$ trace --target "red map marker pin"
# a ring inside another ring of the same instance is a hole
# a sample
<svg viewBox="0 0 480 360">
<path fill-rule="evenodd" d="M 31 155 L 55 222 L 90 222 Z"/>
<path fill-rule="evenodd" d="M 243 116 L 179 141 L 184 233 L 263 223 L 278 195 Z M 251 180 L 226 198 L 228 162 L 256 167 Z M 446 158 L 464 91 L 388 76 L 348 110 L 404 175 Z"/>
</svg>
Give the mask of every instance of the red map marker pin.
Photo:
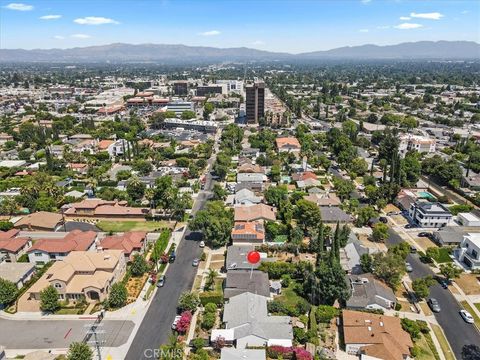
<svg viewBox="0 0 480 360">
<path fill-rule="evenodd" d="M 260 253 L 257 251 L 250 251 L 247 255 L 247 260 L 251 265 L 258 263 L 260 260 Z"/>
</svg>

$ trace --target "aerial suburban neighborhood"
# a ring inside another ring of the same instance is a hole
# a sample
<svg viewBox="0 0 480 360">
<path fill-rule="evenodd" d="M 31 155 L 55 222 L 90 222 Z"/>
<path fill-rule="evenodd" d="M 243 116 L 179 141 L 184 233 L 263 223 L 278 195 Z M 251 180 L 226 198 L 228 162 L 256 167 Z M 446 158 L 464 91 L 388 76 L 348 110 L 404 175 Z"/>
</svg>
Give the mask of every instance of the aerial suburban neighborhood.
<svg viewBox="0 0 480 360">
<path fill-rule="evenodd" d="M 480 44 L 471 41 L 415 42 L 386 46 L 356 46 L 316 52 L 276 52 L 257 49 L 123 43 L 78 47 L 13 49 L 11 40 L 0 48 L 0 359 L 44 360 L 136 359 L 243 360 L 409 360 L 480 360 Z M 64 15 L 45 15 L 41 0 L 31 4 L 3 3 L 0 12 L 9 15 L 7 30 L 15 17 L 39 12 L 34 21 L 64 21 Z M 404 23 L 391 28 L 413 29 L 425 26 L 419 22 L 441 20 L 442 12 L 410 13 L 417 23 Z M 128 21 L 89 16 L 72 20 L 77 25 L 101 25 L 120 28 Z M 336 7 L 331 0 L 298 5 L 286 1 L 293 11 L 319 6 Z M 92 36 L 78 33 L 70 36 L 56 35 L 56 40 L 87 40 Z M 366 0 L 349 7 L 391 6 Z M 162 6 L 196 7 L 189 2 L 166 2 Z M 210 37 L 222 34 L 214 30 L 196 35 Z M 69 5 L 76 8 L 83 2 L 75 0 Z M 141 14 L 146 2 L 137 3 Z"/>
</svg>

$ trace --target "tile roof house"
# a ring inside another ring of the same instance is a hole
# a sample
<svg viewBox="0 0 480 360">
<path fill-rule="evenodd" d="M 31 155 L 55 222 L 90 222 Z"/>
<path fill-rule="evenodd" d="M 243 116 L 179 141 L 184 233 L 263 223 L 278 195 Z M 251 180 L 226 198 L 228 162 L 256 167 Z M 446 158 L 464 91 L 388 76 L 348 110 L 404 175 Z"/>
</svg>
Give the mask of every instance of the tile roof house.
<svg viewBox="0 0 480 360">
<path fill-rule="evenodd" d="M 265 204 L 258 204 L 250 206 L 238 206 L 234 208 L 234 221 L 253 221 L 257 220 L 270 221 L 276 221 L 276 208 Z"/>
<path fill-rule="evenodd" d="M 346 352 L 353 355 L 363 354 L 375 358 L 387 360 L 404 360 L 410 358 L 410 349 L 414 346 L 409 334 L 402 329 L 400 318 L 348 310 L 343 310 L 342 315 L 342 322 Z"/>
<path fill-rule="evenodd" d="M 234 226 L 231 232 L 231 236 L 233 243 L 263 243 L 265 239 L 265 230 L 262 222 L 254 221 L 252 222 L 235 222 Z"/>
<path fill-rule="evenodd" d="M 310 171 L 304 171 L 306 172 L 296 173 L 292 175 L 292 180 L 295 181 L 304 181 L 308 179 L 315 180 L 317 180 L 317 175 L 314 173 Z"/>
<path fill-rule="evenodd" d="M 148 212 L 147 208 L 128 207 L 126 202 L 122 201 L 119 202 L 115 201 L 108 201 L 100 199 L 86 199 L 80 202 L 69 204 L 64 212 L 64 215 L 71 218 L 82 217 L 115 218 L 119 220 L 130 219 L 144 219 Z"/>
<path fill-rule="evenodd" d="M 218 337 L 222 337 L 229 341 L 234 341 L 236 349 L 244 349 L 248 347 L 256 347 L 277 345 L 282 346 L 292 346 L 293 333 L 290 316 L 269 316 L 267 308 L 267 297 L 246 292 L 245 293 L 231 297 L 224 307 L 223 320 L 225 324 L 225 329 L 220 329 L 212 330 L 211 341 L 215 342 Z"/>
<path fill-rule="evenodd" d="M 385 284 L 374 278 L 372 274 L 362 274 L 360 275 L 349 275 L 348 278 L 352 289 L 351 296 L 346 303 L 347 308 L 354 309 L 374 309 L 387 310 L 394 309 L 396 304 L 396 297 L 392 290 Z"/>
<path fill-rule="evenodd" d="M 49 231 L 53 231 L 59 226 L 63 223 L 63 218 L 61 214 L 50 212 L 43 211 L 39 211 L 34 213 L 23 216 L 22 218 L 14 223 L 14 228 L 24 230 L 28 230 Z"/>
<path fill-rule="evenodd" d="M 247 292 L 268 297 L 270 297 L 270 291 L 268 274 L 262 271 L 242 270 L 228 270 L 224 286 L 224 298 L 228 299 L 234 296 Z"/>
<path fill-rule="evenodd" d="M 102 252 L 84 251 L 76 251 L 72 252 L 61 261 L 55 262 L 35 284 L 28 290 L 29 298 L 39 300 L 41 291 L 50 285 L 54 286 L 59 293 L 60 300 L 78 300 L 84 297 L 87 302 L 102 301 L 106 299 L 113 283 L 117 282 L 124 276 L 126 269 L 126 265 L 125 258 L 121 250 L 107 250 Z"/>
<path fill-rule="evenodd" d="M 240 165 L 239 165 L 237 169 L 237 172 L 240 173 L 254 173 L 263 174 L 265 173 L 265 169 L 262 167 L 258 165 L 250 163 L 244 163 Z"/>
<path fill-rule="evenodd" d="M 116 235 L 108 236 L 102 239 L 98 247 L 107 250 L 115 249 L 118 250 L 122 250 L 127 260 L 131 260 L 134 254 L 139 253 L 143 253 L 145 249 L 147 233 L 139 231 L 133 231 L 131 232 L 127 232 L 121 235 Z"/>
<path fill-rule="evenodd" d="M 16 262 L 20 256 L 22 256 L 32 244 L 31 240 L 26 237 L 17 237 L 19 230 L 17 229 L 12 229 L 5 232 L 0 232 L 0 261 L 3 257 L 3 259 L 8 262 Z"/>
<path fill-rule="evenodd" d="M 95 249 L 96 246 L 95 241 L 97 238 L 97 233 L 93 231 L 89 231 L 73 230 L 65 235 L 63 238 L 45 238 L 36 240 L 32 247 L 27 251 L 30 263 L 44 264 L 52 260 L 61 260 L 66 257 L 69 253 L 76 251 L 86 251 Z"/>
<path fill-rule="evenodd" d="M 32 277 L 35 272 L 35 265 L 31 263 L 23 262 L 10 263 L 6 262 L 0 262 L 0 278 L 13 282 L 17 287 L 18 289 L 22 288 L 25 283 Z"/>
<path fill-rule="evenodd" d="M 304 195 L 304 199 L 312 202 L 317 204 L 317 205 L 321 207 L 324 206 L 339 206 L 341 203 L 341 201 L 335 193 L 329 192 L 326 192 L 322 193 L 310 193 L 309 195 L 305 196 Z"/>
<path fill-rule="evenodd" d="M 298 140 L 294 137 L 281 137 L 274 140 L 276 141 L 276 145 L 279 152 L 300 152 L 301 148 L 301 146 Z"/>
<path fill-rule="evenodd" d="M 316 187 L 321 185 L 321 183 L 319 180 L 315 179 L 307 178 L 308 179 L 296 181 L 296 184 L 298 188 L 303 189 L 309 187 Z"/>
</svg>

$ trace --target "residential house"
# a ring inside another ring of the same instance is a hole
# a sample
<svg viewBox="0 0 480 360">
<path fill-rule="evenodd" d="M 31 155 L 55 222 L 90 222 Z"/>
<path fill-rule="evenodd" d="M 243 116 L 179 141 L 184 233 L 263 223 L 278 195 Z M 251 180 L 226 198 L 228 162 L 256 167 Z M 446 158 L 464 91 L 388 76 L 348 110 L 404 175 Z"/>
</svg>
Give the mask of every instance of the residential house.
<svg viewBox="0 0 480 360">
<path fill-rule="evenodd" d="M 320 206 L 322 207 L 319 207 L 321 214 L 322 221 L 325 223 L 352 223 L 354 220 L 354 218 L 338 207 L 334 206 L 330 207 Z"/>
<path fill-rule="evenodd" d="M 348 274 L 359 274 L 363 273 L 360 261 L 361 256 L 365 254 L 370 254 L 376 252 L 373 249 L 363 246 L 357 237 L 353 232 L 350 232 L 348 241 L 344 248 L 340 248 L 340 263 L 344 271 Z"/>
<path fill-rule="evenodd" d="M 147 208 L 128 207 L 126 201 L 108 201 L 100 199 L 86 199 L 80 202 L 67 205 L 63 215 L 69 218 L 87 217 L 104 218 L 114 218 L 117 220 L 129 220 L 133 219 L 144 220 L 149 211 Z"/>
<path fill-rule="evenodd" d="M 18 237 L 19 229 L 12 229 L 5 232 L 0 232 L 0 259 L 3 259 L 7 262 L 17 262 L 18 258 L 25 254 L 27 250 L 32 244 L 30 239 L 26 237 Z"/>
<path fill-rule="evenodd" d="M 469 227 L 480 227 L 480 218 L 474 214 L 472 213 L 459 213 L 457 216 L 457 222 L 464 226 Z"/>
<path fill-rule="evenodd" d="M 276 208 L 262 203 L 263 204 L 259 204 L 248 206 L 238 206 L 234 208 L 234 220 L 244 222 L 260 220 L 265 221 L 276 221 Z"/>
<path fill-rule="evenodd" d="M 38 239 L 27 252 L 28 253 L 29 261 L 38 265 L 41 264 L 45 264 L 52 260 L 62 260 L 72 252 L 75 251 L 85 251 L 94 250 L 96 247 L 95 243 L 98 234 L 93 231 L 89 231 L 73 230 L 65 235 L 63 238 L 50 238 Z"/>
<path fill-rule="evenodd" d="M 244 349 L 250 347 L 258 347 L 278 345 L 287 347 L 292 346 L 293 332 L 290 316 L 270 316 L 267 309 L 267 302 L 268 298 L 263 296 L 246 292 L 232 297 L 224 306 L 223 319 L 226 328 L 212 330 L 211 337 L 211 341 L 214 342 L 220 337 L 231 343 L 233 343 L 237 349 Z"/>
<path fill-rule="evenodd" d="M 354 309 L 372 309 L 387 310 L 394 309 L 396 304 L 396 298 L 394 292 L 385 284 L 378 280 L 371 274 L 362 274 L 360 275 L 349 275 L 348 278 L 351 288 L 351 296 L 346 303 L 347 308 Z"/>
<path fill-rule="evenodd" d="M 294 137 L 281 137 L 274 140 L 276 141 L 276 145 L 279 152 L 286 152 L 299 153 L 301 149 L 301 146 L 298 140 Z"/>
<path fill-rule="evenodd" d="M 345 347 L 347 353 L 354 355 L 362 355 L 369 359 L 402 360 L 410 359 L 410 349 L 414 347 L 409 334 L 403 330 L 400 318 L 389 316 L 379 315 L 371 313 L 348 310 L 343 310 L 342 315 L 342 323 Z"/>
<path fill-rule="evenodd" d="M 261 173 L 253 173 L 243 172 L 241 173 L 237 173 L 237 182 L 240 183 L 263 183 L 267 181 L 267 177 L 265 174 Z"/>
<path fill-rule="evenodd" d="M 89 167 L 88 164 L 84 163 L 70 163 L 66 166 L 70 169 L 75 173 L 81 175 L 86 175 L 88 171 Z"/>
<path fill-rule="evenodd" d="M 470 172 L 469 176 L 463 176 L 461 180 L 461 184 L 462 186 L 474 191 L 480 191 L 480 174 L 474 174 Z"/>
<path fill-rule="evenodd" d="M 31 263 L 23 262 L 10 263 L 4 262 L 0 262 L 0 278 L 6 280 L 13 282 L 19 290 L 23 287 L 25 283 L 29 281 L 35 272 L 35 265 Z"/>
<path fill-rule="evenodd" d="M 253 269 L 248 270 L 231 270 L 227 271 L 227 276 L 224 285 L 224 298 L 228 299 L 234 296 L 247 292 L 268 297 L 270 297 L 269 282 L 268 274 L 261 271 L 253 271 Z"/>
<path fill-rule="evenodd" d="M 250 162 L 245 162 L 237 167 L 237 172 L 240 173 L 250 173 L 265 174 L 265 169 L 262 167 L 258 165 L 254 164 Z"/>
<path fill-rule="evenodd" d="M 33 213 L 24 216 L 14 223 L 14 228 L 22 230 L 26 230 L 33 231 L 31 230 L 42 231 L 55 231 L 59 226 L 63 224 L 63 218 L 61 214 L 50 212 L 42 211 Z"/>
<path fill-rule="evenodd" d="M 435 153 L 436 147 L 436 140 L 428 137 L 409 134 L 404 135 L 400 136 L 399 150 L 398 151 L 402 159 L 408 151 L 416 151 L 422 153 Z"/>
<path fill-rule="evenodd" d="M 126 232 L 120 235 L 116 235 L 108 236 L 102 239 L 98 248 L 105 250 L 122 250 L 127 260 L 131 260 L 135 254 L 142 253 L 145 251 L 147 239 L 147 233 L 139 231 L 133 231 L 131 232 Z"/>
<path fill-rule="evenodd" d="M 231 347 L 225 347 L 221 349 L 221 355 L 220 360 L 266 360 L 266 349 L 239 349 Z"/>
<path fill-rule="evenodd" d="M 41 291 L 50 285 L 54 286 L 58 292 L 60 300 L 78 300 L 85 298 L 87 302 L 103 301 L 107 298 L 112 285 L 123 278 L 126 270 L 126 265 L 125 258 L 121 250 L 107 250 L 102 252 L 84 251 L 73 251 L 60 261 L 55 262 L 35 284 L 28 290 L 29 298 L 39 300 Z"/>
<path fill-rule="evenodd" d="M 310 201 L 315 203 L 320 207 L 324 206 L 329 207 L 337 206 L 337 207 L 341 205 L 341 201 L 335 193 L 331 192 L 325 192 L 317 193 L 313 192 L 315 193 L 309 193 L 309 195 L 305 196 L 304 197 L 305 200 Z"/>
<path fill-rule="evenodd" d="M 265 238 L 265 230 L 262 222 L 256 221 L 250 222 L 235 222 L 234 226 L 231 232 L 231 236 L 233 243 L 253 243 L 260 244 L 264 242 Z"/>
<path fill-rule="evenodd" d="M 450 245 L 458 246 L 462 242 L 464 235 L 468 234 L 470 229 L 463 226 L 445 226 L 433 232 L 433 240 L 437 243 L 442 246 L 452 246 Z"/>
<path fill-rule="evenodd" d="M 261 196 L 256 196 L 254 192 L 250 190 L 246 189 L 243 189 L 239 191 L 234 195 L 234 201 L 235 205 L 253 205 L 261 203 L 263 199 Z"/>
<path fill-rule="evenodd" d="M 317 187 L 321 185 L 321 183 L 319 180 L 315 179 L 307 178 L 308 179 L 296 181 L 296 184 L 299 189 L 304 189 L 308 187 Z"/>
<path fill-rule="evenodd" d="M 431 227 L 438 228 L 446 226 L 452 220 L 452 215 L 448 209 L 442 204 L 437 202 L 435 203 L 431 202 L 417 201 L 410 207 L 409 211 L 409 215 L 413 222 L 421 227 Z"/>
<path fill-rule="evenodd" d="M 458 261 L 464 264 L 469 268 L 473 270 L 480 269 L 480 233 L 470 233 L 465 235 L 462 241 L 459 246 L 459 248 L 455 250 L 454 254 Z"/>
<path fill-rule="evenodd" d="M 127 140 L 123 139 L 119 139 L 117 140 L 116 140 L 110 144 L 108 146 L 106 150 L 109 154 L 111 158 L 117 157 L 118 156 L 122 156 L 130 151 L 131 151 L 131 145 Z"/>
<path fill-rule="evenodd" d="M 227 248 L 226 263 L 226 270 L 242 270 L 247 269 L 249 270 L 256 269 L 260 266 L 260 262 L 254 264 L 248 263 L 247 256 L 250 251 L 254 251 L 255 249 L 254 245 L 250 244 L 233 244 Z M 267 258 L 267 253 L 260 253 L 261 257 L 261 261 L 265 261 L 274 260 L 274 258 Z"/>
</svg>

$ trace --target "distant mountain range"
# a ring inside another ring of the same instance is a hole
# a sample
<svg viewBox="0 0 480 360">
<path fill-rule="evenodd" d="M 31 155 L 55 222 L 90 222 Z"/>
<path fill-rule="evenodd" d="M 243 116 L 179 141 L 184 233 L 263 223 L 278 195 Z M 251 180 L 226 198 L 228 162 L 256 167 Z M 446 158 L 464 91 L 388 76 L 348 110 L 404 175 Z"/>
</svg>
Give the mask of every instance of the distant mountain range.
<svg viewBox="0 0 480 360">
<path fill-rule="evenodd" d="M 166 63 L 179 62 L 212 61 L 244 61 L 257 60 L 261 61 L 284 60 L 314 60 L 343 59 L 350 60 L 397 59 L 480 59 L 480 44 L 468 41 L 419 41 L 386 46 L 368 45 L 344 47 L 329 50 L 295 54 L 265 51 L 243 47 L 237 48 L 220 48 L 196 46 L 158 44 L 141 44 L 137 45 L 118 43 L 108 45 L 81 47 L 66 49 L 35 49 L 31 50 L 17 49 L 0 49 L 0 62 L 141 62 L 162 62 Z"/>
</svg>

